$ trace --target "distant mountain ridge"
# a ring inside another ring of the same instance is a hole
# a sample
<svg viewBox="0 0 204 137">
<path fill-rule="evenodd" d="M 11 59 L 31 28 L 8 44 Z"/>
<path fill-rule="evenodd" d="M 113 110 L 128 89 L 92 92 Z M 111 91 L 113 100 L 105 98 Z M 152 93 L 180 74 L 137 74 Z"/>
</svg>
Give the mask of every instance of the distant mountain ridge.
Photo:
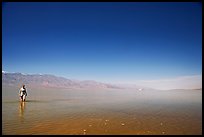
<svg viewBox="0 0 204 137">
<path fill-rule="evenodd" d="M 88 88 L 117 88 L 117 89 L 122 87 L 120 87 L 115 85 L 98 82 L 90 80 L 86 80 L 82 81 L 78 80 L 72 80 L 62 77 L 46 74 L 33 74 L 15 73 L 8 73 L 4 71 L 2 71 L 2 85 L 17 86 L 24 84 L 30 86 L 44 87 L 63 88 L 77 88 L 81 89 Z"/>
<path fill-rule="evenodd" d="M 83 89 L 127 89 L 140 91 L 147 90 L 156 90 L 153 88 L 136 84 L 111 84 L 99 82 L 92 80 L 74 80 L 48 74 L 29 74 L 14 72 L 10 73 L 5 71 L 2 71 L 2 85 L 7 86 L 12 86 L 19 87 L 23 85 L 21 84 L 24 84 L 29 87 L 39 87 L 56 88 Z M 174 88 L 172 89 L 166 89 L 166 90 L 185 89 L 183 88 Z M 201 88 L 192 88 L 190 89 L 202 90 L 202 85 Z M 157 90 L 165 90 L 163 89 L 156 89 Z M 185 82 L 184 80 L 183 84 Z"/>
</svg>

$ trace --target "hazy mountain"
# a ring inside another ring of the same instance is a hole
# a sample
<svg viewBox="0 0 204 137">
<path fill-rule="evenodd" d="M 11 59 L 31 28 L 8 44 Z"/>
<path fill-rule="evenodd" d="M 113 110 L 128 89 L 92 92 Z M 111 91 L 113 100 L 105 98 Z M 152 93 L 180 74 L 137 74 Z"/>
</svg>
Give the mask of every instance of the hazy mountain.
<svg viewBox="0 0 204 137">
<path fill-rule="evenodd" d="M 2 71 L 2 85 L 15 86 L 20 86 L 23 84 L 27 85 L 28 86 L 46 87 L 65 88 L 104 88 L 122 88 L 119 86 L 99 82 L 88 80 L 83 81 L 77 80 L 73 80 L 67 79 L 63 77 L 53 76 L 55 75 L 50 75 L 44 74 L 46 75 L 38 74 L 32 74 L 14 73 L 8 73 L 4 71 Z"/>
</svg>

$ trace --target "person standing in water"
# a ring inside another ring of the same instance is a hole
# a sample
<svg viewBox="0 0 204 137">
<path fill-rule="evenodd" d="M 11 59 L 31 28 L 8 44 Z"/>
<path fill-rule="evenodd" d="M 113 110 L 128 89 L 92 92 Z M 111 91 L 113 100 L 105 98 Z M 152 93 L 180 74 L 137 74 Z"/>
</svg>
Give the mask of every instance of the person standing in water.
<svg viewBox="0 0 204 137">
<path fill-rule="evenodd" d="M 23 100 L 25 102 L 27 94 L 27 92 L 24 84 L 23 84 L 19 91 L 19 95 L 22 102 Z"/>
</svg>

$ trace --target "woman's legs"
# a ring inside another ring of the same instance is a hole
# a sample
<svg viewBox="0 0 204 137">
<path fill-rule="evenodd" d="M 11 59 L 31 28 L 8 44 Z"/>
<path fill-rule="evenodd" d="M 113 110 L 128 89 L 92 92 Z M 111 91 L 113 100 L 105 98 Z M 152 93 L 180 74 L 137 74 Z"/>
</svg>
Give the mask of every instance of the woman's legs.
<svg viewBox="0 0 204 137">
<path fill-rule="evenodd" d="M 20 96 L 20 100 L 23 101 L 23 96 Z"/>
<path fill-rule="evenodd" d="M 27 100 L 26 99 L 26 95 L 23 95 L 23 101 Z"/>
</svg>

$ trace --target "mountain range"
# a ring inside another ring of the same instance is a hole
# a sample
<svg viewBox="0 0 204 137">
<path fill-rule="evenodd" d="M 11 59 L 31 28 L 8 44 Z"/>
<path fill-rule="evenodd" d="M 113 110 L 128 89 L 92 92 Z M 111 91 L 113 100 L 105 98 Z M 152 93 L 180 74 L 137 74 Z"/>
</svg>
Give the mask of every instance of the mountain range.
<svg viewBox="0 0 204 137">
<path fill-rule="evenodd" d="M 77 80 L 69 79 L 62 77 L 46 74 L 33 74 L 15 73 L 11 73 L 3 71 L 2 72 L 2 85 L 9 86 L 15 86 L 19 87 L 23 84 L 30 87 L 38 87 L 59 88 L 80 89 L 132 89 L 140 91 L 149 89 L 150 90 L 156 89 L 163 90 L 162 88 L 166 87 L 167 89 L 164 90 L 179 89 L 202 89 L 202 81 L 201 76 L 182 77 L 180 78 L 167 80 L 146 81 L 146 83 L 136 82 L 136 83 L 141 85 L 131 84 L 116 84 L 104 83 L 92 80 Z M 174 85 L 174 87 L 168 89 L 168 85 L 169 86 L 171 86 Z M 161 88 L 154 88 L 155 86 L 159 87 Z"/>
<path fill-rule="evenodd" d="M 98 88 L 110 88 L 119 89 L 123 87 L 111 84 L 110 84 L 98 82 L 91 80 L 83 80 L 85 81 L 66 79 L 68 78 L 60 77 L 56 76 L 47 74 L 32 74 L 14 73 L 8 73 L 4 71 L 2 71 L 2 85 L 15 86 L 20 86 L 23 84 L 25 84 L 27 86 L 42 87 L 61 88 L 73 88 L 82 89 L 93 88 L 91 89 Z"/>
</svg>

